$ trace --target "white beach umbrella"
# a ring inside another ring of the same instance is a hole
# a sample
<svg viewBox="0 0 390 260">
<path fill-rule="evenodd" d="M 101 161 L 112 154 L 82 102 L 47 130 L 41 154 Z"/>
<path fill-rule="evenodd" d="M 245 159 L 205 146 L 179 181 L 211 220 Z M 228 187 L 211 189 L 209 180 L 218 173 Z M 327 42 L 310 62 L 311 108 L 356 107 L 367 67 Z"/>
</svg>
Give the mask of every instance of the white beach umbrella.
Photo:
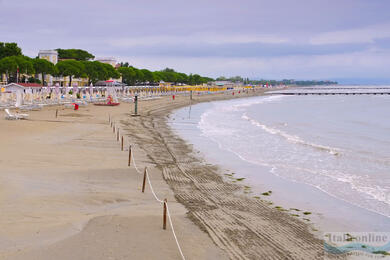
<svg viewBox="0 0 390 260">
<path fill-rule="evenodd" d="M 23 97 L 22 90 L 17 90 L 16 93 L 16 100 L 15 107 L 20 107 L 23 103 Z"/>
</svg>

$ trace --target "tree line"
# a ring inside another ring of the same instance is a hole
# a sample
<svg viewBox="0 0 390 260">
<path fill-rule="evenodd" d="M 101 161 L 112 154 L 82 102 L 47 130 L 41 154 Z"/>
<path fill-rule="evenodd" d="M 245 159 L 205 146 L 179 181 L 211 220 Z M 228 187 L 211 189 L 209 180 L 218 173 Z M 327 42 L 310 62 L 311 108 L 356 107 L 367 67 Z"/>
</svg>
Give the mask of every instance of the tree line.
<svg viewBox="0 0 390 260">
<path fill-rule="evenodd" d="M 292 79 L 274 80 L 268 80 L 264 79 L 256 80 L 252 80 L 248 78 L 242 78 L 241 76 L 237 76 L 228 78 L 221 76 L 216 79 L 218 81 L 230 81 L 236 83 L 240 82 L 246 85 L 291 85 L 303 86 L 324 85 L 335 85 L 339 83 L 335 81 L 323 80 L 296 80 Z"/>
<path fill-rule="evenodd" d="M 213 78 L 203 77 L 197 74 L 187 74 L 178 72 L 170 68 L 158 71 L 151 71 L 147 69 L 141 69 L 131 66 L 128 62 L 120 63 L 118 69 L 108 64 L 97 61 L 91 61 L 96 57 L 85 50 L 75 49 L 57 49 L 59 60 L 56 65 L 44 59 L 32 58 L 23 55 L 21 50 L 16 43 L 6 43 L 0 42 L 0 78 L 2 82 L 4 73 L 7 82 L 33 82 L 47 84 L 44 80 L 46 75 L 51 75 L 57 77 L 69 77 L 70 86 L 73 78 L 88 78 L 88 84 L 94 84 L 98 81 L 110 79 L 117 79 L 122 77 L 122 82 L 129 85 L 157 84 L 162 81 L 176 84 L 197 85 L 206 83 L 214 80 Z M 338 84 L 334 81 L 294 80 L 262 80 L 252 80 L 238 76 L 227 78 L 222 76 L 215 79 L 219 81 L 230 81 L 235 83 L 242 82 L 243 84 L 262 85 L 321 85 Z M 41 75 L 42 82 L 38 79 L 38 75 Z"/>
<path fill-rule="evenodd" d="M 197 85 L 206 83 L 215 80 L 208 77 L 203 77 L 197 74 L 192 74 L 188 75 L 184 73 L 177 72 L 174 70 L 169 68 L 159 71 L 150 71 L 146 69 L 138 69 L 132 66 L 127 63 L 121 63 L 119 69 L 118 67 L 118 72 L 121 73 L 123 82 L 126 84 L 131 85 L 141 84 L 144 82 L 148 82 L 153 84 L 160 82 L 160 81 L 169 82 L 176 84 Z"/>
<path fill-rule="evenodd" d="M 95 56 L 85 50 L 75 49 L 56 49 L 58 53 L 58 61 L 55 65 L 47 60 L 38 58 L 31 58 L 22 54 L 22 50 L 18 47 L 16 43 L 6 43 L 0 42 L 0 69 L 1 81 L 3 81 L 3 74 L 5 74 L 7 83 L 14 82 L 23 82 L 27 81 L 31 83 L 35 82 L 46 85 L 45 79 L 45 75 L 51 75 L 57 77 L 69 77 L 69 82 L 71 86 L 73 78 L 87 78 L 89 83 L 95 84 L 98 80 L 117 79 L 122 77 L 122 82 L 129 85 L 157 84 L 161 81 L 170 82 L 176 84 L 186 84 L 193 85 L 206 83 L 213 80 L 212 78 L 204 77 L 197 74 L 189 74 L 181 73 L 169 68 L 159 71 L 152 71 L 145 69 L 140 69 L 130 66 L 128 62 L 120 64 L 119 68 L 115 68 L 109 64 L 104 63 L 97 61 L 91 61 Z M 42 82 L 38 79 L 38 75 L 41 75 Z"/>
</svg>

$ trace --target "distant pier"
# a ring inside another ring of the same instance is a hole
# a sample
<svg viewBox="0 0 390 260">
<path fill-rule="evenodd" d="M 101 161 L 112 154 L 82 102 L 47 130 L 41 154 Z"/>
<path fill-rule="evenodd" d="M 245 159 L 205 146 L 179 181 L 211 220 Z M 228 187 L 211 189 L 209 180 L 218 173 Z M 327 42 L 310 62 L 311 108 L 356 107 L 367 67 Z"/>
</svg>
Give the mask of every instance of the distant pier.
<svg viewBox="0 0 390 260">
<path fill-rule="evenodd" d="M 267 94 L 280 95 L 390 95 L 390 92 L 271 92 Z"/>
</svg>

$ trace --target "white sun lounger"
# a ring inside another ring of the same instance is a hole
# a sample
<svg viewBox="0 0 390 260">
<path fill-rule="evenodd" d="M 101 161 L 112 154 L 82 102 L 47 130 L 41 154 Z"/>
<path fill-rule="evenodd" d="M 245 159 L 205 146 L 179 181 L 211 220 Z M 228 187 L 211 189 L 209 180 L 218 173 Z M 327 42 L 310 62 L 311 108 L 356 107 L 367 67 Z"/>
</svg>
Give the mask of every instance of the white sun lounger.
<svg viewBox="0 0 390 260">
<path fill-rule="evenodd" d="M 12 114 L 10 113 L 9 109 L 5 109 L 6 115 L 5 119 L 6 118 L 8 120 L 14 120 L 23 119 L 27 119 L 29 115 L 27 114 L 18 114 L 20 113 Z"/>
</svg>

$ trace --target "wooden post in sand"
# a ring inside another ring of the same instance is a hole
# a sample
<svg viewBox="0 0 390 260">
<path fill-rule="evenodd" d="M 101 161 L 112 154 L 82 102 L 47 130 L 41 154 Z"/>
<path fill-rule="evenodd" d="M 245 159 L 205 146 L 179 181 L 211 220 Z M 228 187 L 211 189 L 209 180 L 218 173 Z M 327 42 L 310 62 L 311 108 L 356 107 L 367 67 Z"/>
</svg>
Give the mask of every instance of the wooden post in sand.
<svg viewBox="0 0 390 260">
<path fill-rule="evenodd" d="M 135 94 L 134 99 L 134 113 L 130 115 L 133 116 L 139 116 L 138 111 L 138 94 Z"/>
<path fill-rule="evenodd" d="M 111 117 L 109 113 L 109 115 L 108 122 L 111 123 Z"/>
<path fill-rule="evenodd" d="M 113 125 L 113 133 L 115 133 L 115 125 Z"/>
<path fill-rule="evenodd" d="M 167 199 L 164 199 L 163 208 L 163 229 L 166 230 L 166 225 L 167 213 L 167 209 L 166 202 L 167 204 Z"/>
<path fill-rule="evenodd" d="M 119 141 L 119 127 L 117 130 L 117 141 Z"/>
<path fill-rule="evenodd" d="M 143 194 L 144 193 L 146 181 L 147 167 L 145 167 L 144 172 L 143 182 L 142 189 Z"/>
<path fill-rule="evenodd" d="M 124 138 L 122 135 L 121 140 L 121 151 L 123 151 L 124 150 L 123 145 L 124 147 Z"/>
<path fill-rule="evenodd" d="M 58 109 L 56 109 L 56 114 L 55 116 L 57 119 L 58 115 Z"/>
<path fill-rule="evenodd" d="M 129 167 L 131 164 L 132 147 L 130 144 L 129 149 L 128 164 Z"/>
</svg>

